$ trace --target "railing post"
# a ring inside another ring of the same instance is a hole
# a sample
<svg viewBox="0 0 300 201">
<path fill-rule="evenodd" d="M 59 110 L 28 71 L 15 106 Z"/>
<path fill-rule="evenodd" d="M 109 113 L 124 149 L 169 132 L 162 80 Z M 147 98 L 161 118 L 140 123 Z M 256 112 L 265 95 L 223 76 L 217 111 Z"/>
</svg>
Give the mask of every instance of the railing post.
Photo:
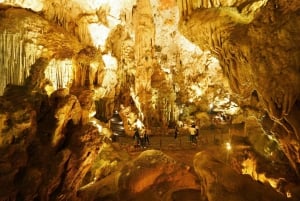
<svg viewBox="0 0 300 201">
<path fill-rule="evenodd" d="M 162 150 L 162 140 L 160 136 L 160 150 Z"/>
</svg>

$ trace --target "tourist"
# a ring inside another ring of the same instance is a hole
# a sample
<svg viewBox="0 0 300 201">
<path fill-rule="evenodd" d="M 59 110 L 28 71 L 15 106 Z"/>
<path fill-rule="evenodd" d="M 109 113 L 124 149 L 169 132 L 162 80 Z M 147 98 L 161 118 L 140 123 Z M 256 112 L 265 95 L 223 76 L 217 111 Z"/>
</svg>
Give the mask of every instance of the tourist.
<svg viewBox="0 0 300 201">
<path fill-rule="evenodd" d="M 179 130 L 177 125 L 175 126 L 174 139 L 176 139 L 179 133 Z"/>
<path fill-rule="evenodd" d="M 192 143 L 196 143 L 196 129 L 195 124 L 193 124 L 189 127 L 190 139 L 191 144 Z"/>
</svg>

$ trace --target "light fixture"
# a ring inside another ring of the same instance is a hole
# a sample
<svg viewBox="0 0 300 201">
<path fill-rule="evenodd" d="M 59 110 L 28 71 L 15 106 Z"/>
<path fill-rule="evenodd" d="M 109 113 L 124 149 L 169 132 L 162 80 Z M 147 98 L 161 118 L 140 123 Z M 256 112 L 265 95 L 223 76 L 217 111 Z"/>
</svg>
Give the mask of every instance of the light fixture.
<svg viewBox="0 0 300 201">
<path fill-rule="evenodd" d="M 232 148 L 230 142 L 226 142 L 226 147 L 227 151 L 230 151 Z"/>
<path fill-rule="evenodd" d="M 291 192 L 289 191 L 286 192 L 286 197 L 289 198 L 293 197 L 292 196 Z"/>
</svg>

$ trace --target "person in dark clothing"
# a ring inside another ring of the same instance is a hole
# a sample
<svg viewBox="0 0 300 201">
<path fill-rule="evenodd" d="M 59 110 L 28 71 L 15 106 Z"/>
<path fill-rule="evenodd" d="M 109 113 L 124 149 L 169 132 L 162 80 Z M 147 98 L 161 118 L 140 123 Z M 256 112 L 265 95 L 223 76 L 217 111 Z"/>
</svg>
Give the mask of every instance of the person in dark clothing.
<svg viewBox="0 0 300 201">
<path fill-rule="evenodd" d="M 193 124 L 189 127 L 190 137 L 190 142 L 195 143 L 196 143 L 197 139 L 196 141 L 196 128 L 195 124 Z"/>
<path fill-rule="evenodd" d="M 144 136 L 145 144 L 149 145 L 150 143 L 149 136 L 147 132 L 147 129 L 145 129 L 144 133 L 145 131 Z"/>
<path fill-rule="evenodd" d="M 179 133 L 179 130 L 177 125 L 175 126 L 174 139 L 176 139 Z"/>
<path fill-rule="evenodd" d="M 141 144 L 141 140 L 139 132 L 137 128 L 136 127 L 135 132 L 133 136 L 134 141 L 135 139 L 136 145 L 140 145 Z"/>
</svg>

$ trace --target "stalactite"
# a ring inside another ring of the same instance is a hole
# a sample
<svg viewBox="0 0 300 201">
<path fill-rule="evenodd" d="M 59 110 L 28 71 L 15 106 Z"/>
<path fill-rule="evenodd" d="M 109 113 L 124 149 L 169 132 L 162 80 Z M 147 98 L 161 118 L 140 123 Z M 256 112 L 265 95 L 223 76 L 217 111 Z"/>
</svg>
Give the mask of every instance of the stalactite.
<svg viewBox="0 0 300 201">
<path fill-rule="evenodd" d="M 66 30 L 71 31 L 70 29 L 74 27 L 69 27 L 71 20 L 72 22 L 72 17 L 70 11 L 71 11 L 71 7 L 68 5 L 69 1 L 65 0 L 64 2 L 63 0 L 60 4 L 52 2 L 49 2 L 49 5 L 45 4 L 45 9 L 47 12 L 45 13 L 47 18 L 52 21 L 65 28 Z"/>
<path fill-rule="evenodd" d="M 91 42 L 89 35 L 90 37 L 90 33 L 88 28 L 89 24 L 85 19 L 81 19 L 78 23 L 78 27 L 77 34 L 79 38 L 79 40 L 83 43 L 88 45 L 92 43 Z"/>
<path fill-rule="evenodd" d="M 200 8 L 209 8 L 218 7 L 222 6 L 220 0 L 180 0 L 182 1 L 177 1 L 178 3 L 177 2 L 180 12 L 181 10 L 181 15 L 185 18 L 190 15 L 193 10 Z"/>
<path fill-rule="evenodd" d="M 93 22 L 98 22 L 98 20 L 97 16 L 92 14 L 90 15 L 83 15 L 80 11 L 80 4 L 76 5 L 72 4 L 69 0 L 64 0 L 60 2 L 51 2 L 45 3 L 44 8 L 45 6 L 45 16 L 48 20 L 52 21 L 60 26 L 64 28 L 69 32 L 72 33 L 77 36 L 81 43 L 88 45 L 93 45 L 93 43 L 91 39 L 89 28 L 89 24 Z"/>
<path fill-rule="evenodd" d="M 35 63 L 36 59 L 37 51 L 37 46 L 33 44 L 29 44 L 25 43 L 24 37 L 22 33 L 11 33 L 4 31 L 0 36 L 0 65 L 2 66 L 1 70 L 0 81 L 0 95 L 2 95 L 7 84 L 23 85 L 25 80 L 29 75 L 30 66 Z"/>
<path fill-rule="evenodd" d="M 74 84 L 76 87 L 80 87 L 85 86 L 86 74 L 87 67 L 86 64 L 82 63 L 77 63 L 75 68 L 74 71 Z"/>
<path fill-rule="evenodd" d="M 72 61 L 70 60 L 58 60 L 52 59 L 45 71 L 45 77 L 51 81 L 53 85 L 54 89 L 64 88 L 68 88 L 73 80 L 73 68 Z"/>
</svg>

